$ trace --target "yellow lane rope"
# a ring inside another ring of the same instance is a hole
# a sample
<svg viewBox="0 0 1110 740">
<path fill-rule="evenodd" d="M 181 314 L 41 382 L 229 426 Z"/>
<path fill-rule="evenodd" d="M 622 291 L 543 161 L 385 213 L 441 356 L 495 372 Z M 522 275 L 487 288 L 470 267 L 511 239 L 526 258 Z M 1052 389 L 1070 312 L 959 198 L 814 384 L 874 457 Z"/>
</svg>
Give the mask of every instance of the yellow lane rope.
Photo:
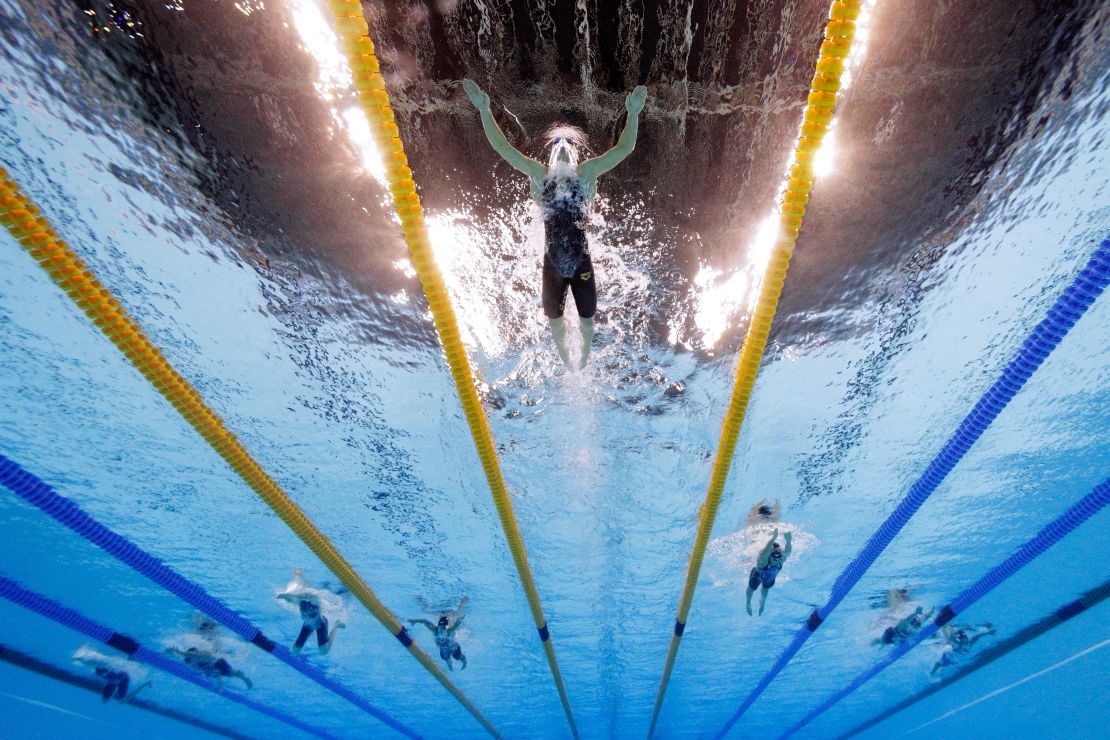
<svg viewBox="0 0 1110 740">
<path fill-rule="evenodd" d="M 359 0 L 329 0 L 327 4 L 334 18 L 334 25 L 352 72 L 354 84 L 385 166 L 389 188 L 417 274 L 423 288 L 492 497 L 545 653 L 568 722 L 575 737 L 578 733 L 524 546 L 501 470 L 487 419 L 473 383 L 472 372 L 444 280 L 435 262 L 420 201 L 405 152 Z"/>
<path fill-rule="evenodd" d="M 733 389 L 723 423 L 721 437 L 686 574 L 675 625 L 648 732 L 649 740 L 654 733 L 694 595 L 705 551 L 713 526 L 755 380 L 762 358 L 813 183 L 813 160 L 829 127 L 840 82 L 863 0 L 838 0 L 832 4 L 803 119 L 802 127 L 779 215 L 780 235 L 774 246 L 755 310 L 739 356 Z"/>
<path fill-rule="evenodd" d="M 59 235 L 4 168 L 0 168 L 0 220 L 11 234 L 126 357 L 255 492 L 331 570 L 362 603 L 457 700 L 495 737 L 500 737 L 496 730 L 462 692 L 452 683 L 435 662 L 415 645 L 397 618 L 379 600 L 332 544 L 315 526 L 277 483 L 262 469 L 199 394 L 167 361 L 121 304 Z"/>
</svg>

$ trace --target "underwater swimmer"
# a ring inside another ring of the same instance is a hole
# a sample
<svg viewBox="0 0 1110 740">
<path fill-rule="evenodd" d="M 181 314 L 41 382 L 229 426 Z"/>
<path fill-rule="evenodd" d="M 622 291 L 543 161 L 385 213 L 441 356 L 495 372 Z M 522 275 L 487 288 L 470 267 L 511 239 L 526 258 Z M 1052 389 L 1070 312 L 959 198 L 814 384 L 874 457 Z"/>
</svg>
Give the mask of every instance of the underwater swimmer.
<svg viewBox="0 0 1110 740">
<path fill-rule="evenodd" d="M 329 595 L 313 586 L 303 577 L 303 569 L 298 568 L 293 570 L 293 579 L 284 592 L 277 594 L 275 598 L 297 606 L 302 622 L 302 626 L 292 649 L 293 655 L 299 655 L 312 632 L 316 633 L 318 650 L 322 654 L 328 654 L 339 630 L 345 627 L 344 622 L 337 622 L 329 632 L 329 621 L 324 612 L 326 605 L 321 601 L 320 594 Z"/>
<path fill-rule="evenodd" d="M 784 536 L 787 547 L 783 548 L 777 541 L 778 531 L 776 528 L 771 539 L 758 556 L 756 564 L 751 570 L 746 595 L 746 610 L 750 617 L 752 613 L 751 599 L 756 589 L 761 589 L 759 609 L 759 615 L 763 615 L 768 590 L 774 586 L 776 578 L 786 559 L 792 553 L 792 532 L 786 532 Z"/>
<path fill-rule="evenodd" d="M 873 645 L 898 645 L 904 643 L 917 632 L 918 632 L 925 622 L 932 617 L 934 610 L 925 613 L 923 607 L 918 606 L 913 613 L 899 621 L 896 625 L 886 628 L 882 636 L 873 640 Z"/>
<path fill-rule="evenodd" d="M 550 153 L 547 165 L 526 156 L 512 146 L 493 118 L 489 97 L 472 80 L 463 80 L 464 91 L 480 113 L 485 133 L 493 149 L 513 167 L 529 177 L 532 197 L 543 208 L 545 229 L 545 253 L 543 269 L 543 307 L 554 337 L 557 351 L 564 364 L 570 367 L 563 315 L 568 287 L 573 294 L 581 324 L 582 344 L 578 369 L 585 368 L 593 338 L 593 319 L 596 309 L 596 284 L 585 232 L 587 202 L 596 194 L 597 178 L 615 167 L 633 152 L 638 134 L 638 119 L 647 99 L 647 89 L 639 85 L 626 99 L 627 121 L 616 146 L 600 156 L 579 163 L 577 147 L 581 135 L 572 129 L 553 129 L 548 142 Z"/>
<path fill-rule="evenodd" d="M 943 629 L 941 636 L 947 642 L 947 648 L 931 670 L 929 675 L 934 675 L 943 668 L 957 664 L 963 656 L 967 655 L 976 642 L 997 632 L 989 622 L 975 628 L 952 625 L 946 625 Z"/>
<path fill-rule="evenodd" d="M 188 665 L 215 682 L 218 689 L 222 691 L 225 678 L 238 678 L 248 690 L 253 687 L 253 682 L 241 671 L 233 669 L 226 659 L 214 653 L 190 647 L 183 651 L 175 647 L 171 647 L 164 650 L 166 654 L 179 658 Z"/>
<path fill-rule="evenodd" d="M 102 702 L 107 703 L 112 697 L 121 702 L 129 702 L 141 691 L 151 684 L 148 680 L 135 687 L 131 687 L 132 677 L 128 670 L 122 669 L 117 662 L 84 645 L 72 656 L 74 661 L 93 669 L 95 675 L 104 680 L 106 684 L 102 687 L 101 694 Z"/>
<path fill-rule="evenodd" d="M 309 636 L 316 632 L 318 649 L 321 654 L 328 654 L 339 629 L 346 627 L 341 621 L 329 632 L 329 623 L 327 618 L 323 615 L 319 598 L 307 591 L 297 593 L 286 593 L 278 594 L 275 598 L 287 601 L 296 605 L 302 620 L 302 626 L 292 650 L 294 655 L 300 654 Z"/>
<path fill-rule="evenodd" d="M 452 659 L 460 661 L 463 670 L 467 667 L 467 660 L 462 651 L 461 647 L 453 635 L 461 625 L 466 616 L 458 616 L 454 624 L 449 626 L 449 617 L 445 614 L 440 616 L 436 624 L 422 618 L 408 619 L 409 625 L 422 624 L 430 630 L 435 636 L 435 641 L 441 657 L 446 663 L 449 669 L 453 671 Z"/>
</svg>

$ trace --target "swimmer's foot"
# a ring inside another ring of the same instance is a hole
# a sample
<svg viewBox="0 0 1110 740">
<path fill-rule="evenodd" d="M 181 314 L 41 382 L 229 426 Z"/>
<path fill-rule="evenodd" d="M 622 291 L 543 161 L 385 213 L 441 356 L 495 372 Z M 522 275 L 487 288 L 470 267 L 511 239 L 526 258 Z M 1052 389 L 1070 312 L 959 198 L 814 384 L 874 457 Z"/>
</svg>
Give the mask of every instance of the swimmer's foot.
<svg viewBox="0 0 1110 740">
<path fill-rule="evenodd" d="M 752 608 L 750 602 L 746 605 L 746 609 L 747 613 L 749 616 L 753 616 L 753 613 Z"/>
<path fill-rule="evenodd" d="M 151 681 L 148 680 L 143 683 L 133 690 L 122 699 L 124 703 L 130 702 L 139 692 L 151 685 Z"/>
</svg>

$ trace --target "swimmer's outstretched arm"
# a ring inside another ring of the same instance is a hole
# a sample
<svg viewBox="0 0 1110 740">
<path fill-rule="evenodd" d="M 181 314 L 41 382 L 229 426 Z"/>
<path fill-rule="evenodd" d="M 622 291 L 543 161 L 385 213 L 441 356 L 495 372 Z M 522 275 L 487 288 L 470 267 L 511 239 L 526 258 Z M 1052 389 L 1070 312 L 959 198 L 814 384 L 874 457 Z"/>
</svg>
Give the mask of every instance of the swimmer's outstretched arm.
<svg viewBox="0 0 1110 740">
<path fill-rule="evenodd" d="M 792 550 L 792 533 L 788 531 L 784 534 L 784 538 L 786 543 L 783 553 L 783 559 L 785 560 L 791 554 Z"/>
<path fill-rule="evenodd" d="M 778 535 L 778 529 L 774 530 L 772 538 L 762 550 L 757 559 L 757 566 L 762 569 L 768 565 L 771 551 Z"/>
<path fill-rule="evenodd" d="M 283 592 L 274 597 L 277 599 L 283 600 L 295 604 L 301 601 L 308 601 L 319 607 L 320 605 L 319 598 L 312 594 L 308 593 L 293 593 Z"/>
<path fill-rule="evenodd" d="M 628 114 L 626 124 L 616 145 L 608 151 L 601 155 L 583 162 L 578 169 L 579 178 L 587 188 L 587 192 L 592 192 L 597 178 L 615 167 L 634 151 L 638 133 L 638 120 L 646 101 L 647 95 L 646 87 L 638 86 L 627 98 L 625 103 Z"/>
<path fill-rule="evenodd" d="M 513 147 L 495 121 L 490 110 L 489 96 L 481 90 L 477 84 L 468 79 L 464 79 L 462 84 L 467 95 L 480 114 L 486 136 L 494 150 L 506 161 L 516 169 L 531 178 L 542 180 L 546 175 L 546 167 L 541 163 L 528 157 Z"/>
<path fill-rule="evenodd" d="M 408 619 L 409 625 L 422 624 L 434 633 L 436 631 L 436 627 L 433 623 L 426 619 L 420 618 L 415 619 Z"/>
</svg>

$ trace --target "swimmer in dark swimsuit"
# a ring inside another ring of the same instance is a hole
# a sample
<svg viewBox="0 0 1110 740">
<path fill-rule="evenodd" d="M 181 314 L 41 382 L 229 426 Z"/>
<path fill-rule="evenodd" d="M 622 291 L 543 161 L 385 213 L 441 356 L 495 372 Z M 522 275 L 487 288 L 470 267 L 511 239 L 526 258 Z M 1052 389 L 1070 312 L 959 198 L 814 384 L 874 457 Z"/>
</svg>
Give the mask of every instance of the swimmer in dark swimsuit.
<svg viewBox="0 0 1110 740">
<path fill-rule="evenodd" d="M 748 615 L 752 615 L 751 599 L 756 589 L 761 589 L 761 596 L 759 608 L 759 615 L 763 615 L 768 590 L 774 586 L 776 578 L 786 559 L 792 551 L 792 533 L 786 532 L 784 536 L 786 544 L 785 549 L 777 542 L 778 532 L 776 528 L 770 541 L 763 549 L 750 573 L 748 587 L 746 593 L 746 608 Z"/>
<path fill-rule="evenodd" d="M 989 635 L 994 635 L 996 631 L 990 622 L 976 628 L 947 625 L 943 628 L 942 636 L 949 645 L 938 661 L 931 670 L 930 675 L 934 675 L 942 668 L 957 664 L 961 656 L 967 655 L 975 643 Z"/>
<path fill-rule="evenodd" d="M 634 151 L 638 130 L 638 119 L 646 101 L 646 87 L 638 86 L 626 99 L 627 121 L 616 146 L 598 157 L 578 163 L 578 148 L 583 137 L 577 130 L 569 127 L 556 127 L 549 132 L 548 143 L 551 149 L 547 165 L 526 156 L 512 146 L 493 118 L 489 98 L 472 80 L 463 80 L 463 87 L 471 101 L 480 113 L 486 136 L 495 151 L 513 167 L 529 177 L 532 197 L 543 207 L 545 227 L 545 252 L 543 268 L 543 307 L 554 337 L 557 351 L 564 365 L 571 366 L 565 335 L 563 315 L 568 287 L 573 295 L 581 322 L 582 343 L 578 369 L 586 367 L 593 337 L 593 318 L 596 308 L 596 285 L 585 232 L 587 202 L 596 194 L 597 178 L 615 167 Z"/>
<path fill-rule="evenodd" d="M 872 644 L 881 645 L 897 645 L 903 643 L 919 630 L 935 611 L 931 610 L 925 614 L 922 607 L 917 607 L 914 613 L 901 620 L 895 625 L 886 629 L 881 637 L 874 640 Z"/>
<path fill-rule="evenodd" d="M 449 618 L 445 615 L 441 615 L 436 625 L 426 619 L 408 619 L 409 625 L 422 624 L 435 634 L 435 641 L 441 657 L 453 672 L 452 659 L 460 661 L 463 669 L 467 667 L 467 659 L 463 654 L 460 646 L 453 636 L 455 632 L 466 617 L 460 615 L 453 625 L 449 625 Z"/>
<path fill-rule="evenodd" d="M 317 639 L 318 649 L 321 654 L 328 654 L 338 630 L 346 626 L 341 622 L 337 623 L 329 636 L 327 618 L 321 612 L 320 601 L 318 597 L 306 590 L 278 594 L 275 598 L 297 604 L 302 622 L 302 627 L 294 644 L 292 652 L 295 656 L 300 653 L 310 635 L 315 631 Z"/>
<path fill-rule="evenodd" d="M 214 681 L 218 689 L 222 691 L 224 679 L 231 677 L 241 680 L 247 689 L 252 688 L 253 684 L 241 671 L 234 670 L 226 660 L 212 653 L 202 651 L 195 647 L 190 647 L 184 651 L 174 648 L 167 648 L 165 652 L 181 659 L 189 666 L 195 669 Z"/>
<path fill-rule="evenodd" d="M 106 681 L 101 692 L 102 702 L 106 703 L 114 698 L 121 702 L 128 702 L 142 690 L 151 684 L 149 680 L 132 689 L 131 684 L 132 678 L 127 670 L 123 670 L 118 661 L 114 663 L 106 656 L 100 654 L 86 646 L 78 650 L 73 657 L 75 661 L 93 668 L 95 675 Z"/>
</svg>

